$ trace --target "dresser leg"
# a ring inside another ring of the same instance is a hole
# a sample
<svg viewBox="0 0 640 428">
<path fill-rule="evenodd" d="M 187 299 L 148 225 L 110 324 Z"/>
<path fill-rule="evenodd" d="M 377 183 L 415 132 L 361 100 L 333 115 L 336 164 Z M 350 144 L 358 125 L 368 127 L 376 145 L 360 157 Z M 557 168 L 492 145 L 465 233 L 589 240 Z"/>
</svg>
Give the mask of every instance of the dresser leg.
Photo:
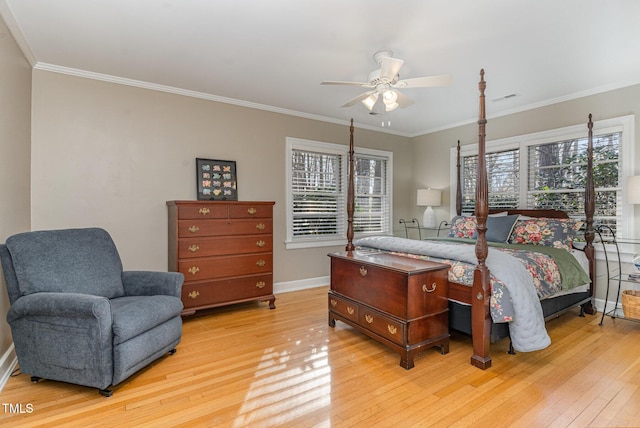
<svg viewBox="0 0 640 428">
<path fill-rule="evenodd" d="M 401 353 L 400 366 L 408 370 L 414 367 L 414 358 L 415 352 L 410 351 L 405 353 Z"/>
</svg>

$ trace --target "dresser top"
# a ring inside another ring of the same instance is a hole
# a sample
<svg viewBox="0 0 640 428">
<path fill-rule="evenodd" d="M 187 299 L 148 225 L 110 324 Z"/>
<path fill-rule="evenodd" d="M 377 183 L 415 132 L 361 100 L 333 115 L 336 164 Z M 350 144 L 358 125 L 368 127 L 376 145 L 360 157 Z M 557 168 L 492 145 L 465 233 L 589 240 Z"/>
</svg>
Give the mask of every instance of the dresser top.
<svg viewBox="0 0 640 428">
<path fill-rule="evenodd" d="M 442 269 L 448 269 L 449 265 L 442 263 L 403 256 L 391 254 L 382 251 L 374 250 L 355 250 L 350 252 L 329 253 L 329 257 L 345 260 L 350 262 L 374 266 L 402 272 L 410 275 L 430 271 Z"/>
<path fill-rule="evenodd" d="M 172 200 L 165 203 L 170 206 L 175 205 L 199 205 L 218 204 L 231 205 L 229 204 L 238 205 L 273 205 L 276 203 L 273 201 L 239 201 L 217 200 Z"/>
</svg>

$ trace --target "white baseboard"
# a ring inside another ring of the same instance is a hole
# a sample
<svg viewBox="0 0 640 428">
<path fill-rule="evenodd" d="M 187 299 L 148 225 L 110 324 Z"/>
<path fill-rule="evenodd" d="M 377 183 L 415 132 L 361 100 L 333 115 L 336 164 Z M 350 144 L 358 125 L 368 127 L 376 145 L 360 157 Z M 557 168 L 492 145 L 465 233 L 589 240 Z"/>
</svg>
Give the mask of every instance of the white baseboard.
<svg viewBox="0 0 640 428">
<path fill-rule="evenodd" d="M 12 372 L 17 364 L 17 357 L 15 353 L 14 345 L 12 342 L 9 348 L 5 352 L 0 359 L 0 392 L 2 391 L 8 380 Z"/>
<path fill-rule="evenodd" d="M 311 278 L 307 279 L 284 282 L 276 283 L 274 285 L 274 294 L 284 293 L 289 292 L 302 290 L 324 286 L 328 286 L 330 283 L 330 278 L 328 275 L 323 277 Z"/>
</svg>

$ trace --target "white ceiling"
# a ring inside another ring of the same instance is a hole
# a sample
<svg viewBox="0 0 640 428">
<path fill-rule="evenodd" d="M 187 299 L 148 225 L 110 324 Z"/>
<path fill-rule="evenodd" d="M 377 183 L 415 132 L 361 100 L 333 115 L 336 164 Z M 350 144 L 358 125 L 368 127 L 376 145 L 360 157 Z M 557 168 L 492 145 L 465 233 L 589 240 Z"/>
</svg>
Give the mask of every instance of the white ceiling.
<svg viewBox="0 0 640 428">
<path fill-rule="evenodd" d="M 35 68 L 92 77 L 340 123 L 355 118 L 356 126 L 373 128 L 402 135 L 413 136 L 477 120 L 479 69 L 485 68 L 487 84 L 487 115 L 491 117 L 640 83 L 640 0 L 403 0 L 0 0 L 0 13 Z M 371 116 L 360 103 L 347 109 L 340 106 L 363 91 L 360 87 L 320 86 L 323 80 L 366 81 L 368 73 L 378 67 L 371 55 L 386 48 L 405 61 L 400 73 L 402 79 L 449 73 L 454 78 L 450 87 L 403 89 L 416 104 L 386 114 L 383 120 L 392 122 L 390 127 L 381 128 L 381 117 Z"/>
</svg>

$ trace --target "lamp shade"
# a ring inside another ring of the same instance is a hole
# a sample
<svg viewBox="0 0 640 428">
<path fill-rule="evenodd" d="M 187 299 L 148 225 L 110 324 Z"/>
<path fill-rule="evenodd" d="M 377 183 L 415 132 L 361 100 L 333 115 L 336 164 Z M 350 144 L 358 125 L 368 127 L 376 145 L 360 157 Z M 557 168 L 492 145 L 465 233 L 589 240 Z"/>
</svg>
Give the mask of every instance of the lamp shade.
<svg viewBox="0 0 640 428">
<path fill-rule="evenodd" d="M 631 176 L 627 178 L 627 182 L 626 195 L 627 203 L 632 204 L 640 204 L 640 176 Z"/>
<path fill-rule="evenodd" d="M 441 204 L 442 194 L 441 190 L 437 190 L 429 188 L 427 189 L 417 189 L 417 206 L 440 206 Z"/>
</svg>

